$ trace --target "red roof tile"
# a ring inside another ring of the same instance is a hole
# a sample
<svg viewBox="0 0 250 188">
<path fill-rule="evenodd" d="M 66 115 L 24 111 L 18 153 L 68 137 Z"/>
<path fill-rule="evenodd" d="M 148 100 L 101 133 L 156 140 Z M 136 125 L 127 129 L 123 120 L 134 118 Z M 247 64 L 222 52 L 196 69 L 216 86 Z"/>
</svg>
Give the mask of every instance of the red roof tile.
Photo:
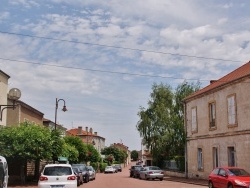
<svg viewBox="0 0 250 188">
<path fill-rule="evenodd" d="M 207 92 L 220 87 L 237 80 L 245 77 L 250 76 L 250 60 L 249 62 L 245 64 L 233 71 L 216 81 L 214 81 L 209 85 L 198 91 L 192 94 L 185 98 L 185 100 L 187 100 L 199 95 L 203 94 Z"/>
</svg>

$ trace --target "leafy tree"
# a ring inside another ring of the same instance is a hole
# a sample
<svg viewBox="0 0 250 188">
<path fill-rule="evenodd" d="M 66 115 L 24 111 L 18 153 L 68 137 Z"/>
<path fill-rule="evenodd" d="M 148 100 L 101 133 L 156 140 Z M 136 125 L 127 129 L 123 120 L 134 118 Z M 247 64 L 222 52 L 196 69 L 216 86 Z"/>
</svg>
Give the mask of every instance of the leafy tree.
<svg viewBox="0 0 250 188">
<path fill-rule="evenodd" d="M 27 161 L 32 160 L 36 161 L 36 166 L 39 165 L 39 161 L 43 159 L 52 160 L 52 153 L 53 149 L 52 145 L 54 144 L 53 140 L 51 136 L 51 131 L 45 127 L 32 124 L 26 122 L 19 125 L 21 126 L 5 127 L 0 129 L 0 155 L 5 155 L 8 159 L 13 160 L 20 161 L 22 165 L 21 166 L 21 172 L 20 176 L 22 177 L 22 183 L 25 183 L 26 176 L 24 167 L 26 166 Z M 36 168 L 36 175 L 38 175 L 38 168 Z"/>
<path fill-rule="evenodd" d="M 127 157 L 128 156 L 126 152 L 113 146 L 109 146 L 111 147 L 107 147 L 103 149 L 101 153 L 106 156 L 106 158 L 109 156 L 113 156 L 109 158 L 113 158 L 112 159 L 112 161 L 116 161 L 120 163 L 124 163 L 124 162 Z M 110 161 L 111 161 L 111 160 L 107 160 Z"/>
<path fill-rule="evenodd" d="M 97 162 L 100 161 L 100 157 L 101 158 L 99 153 L 92 144 L 88 144 L 87 147 L 88 150 L 87 155 L 87 161 L 89 161 L 93 163 L 93 162 Z"/>
<path fill-rule="evenodd" d="M 140 111 L 137 113 L 140 119 L 137 124 L 137 129 L 143 139 L 143 144 L 149 149 L 152 154 L 154 161 L 154 163 L 160 166 L 163 165 L 163 160 L 169 157 L 177 155 L 184 156 L 185 139 L 184 120 L 184 116 L 182 100 L 193 92 L 199 89 L 199 84 L 188 84 L 186 81 L 177 87 L 175 93 L 169 85 L 159 84 L 153 84 L 152 88 L 152 92 L 150 95 L 150 99 L 148 102 L 148 108 L 140 107 Z"/>
<path fill-rule="evenodd" d="M 87 155 L 88 149 L 86 144 L 84 144 L 80 138 L 75 136 L 65 136 L 64 139 L 67 144 L 73 147 L 75 147 L 78 152 L 79 156 L 78 155 L 78 160 L 76 161 L 71 161 L 74 162 L 82 162 L 87 161 Z"/>
<path fill-rule="evenodd" d="M 67 157 L 67 158 L 70 163 L 74 163 L 78 162 L 79 153 L 77 149 L 76 150 L 75 146 L 73 146 L 69 144 L 67 144 L 66 141 L 63 145 L 63 150 L 61 156 L 66 157 Z"/>
<path fill-rule="evenodd" d="M 136 150 L 132 150 L 131 153 L 131 158 L 134 162 L 135 161 L 138 159 L 138 152 Z"/>
</svg>

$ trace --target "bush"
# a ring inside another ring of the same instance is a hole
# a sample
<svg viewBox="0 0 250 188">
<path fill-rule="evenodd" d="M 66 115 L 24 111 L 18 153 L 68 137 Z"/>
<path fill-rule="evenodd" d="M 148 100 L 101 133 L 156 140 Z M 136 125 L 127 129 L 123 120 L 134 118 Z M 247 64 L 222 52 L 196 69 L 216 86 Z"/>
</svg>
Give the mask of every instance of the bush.
<svg viewBox="0 0 250 188">
<path fill-rule="evenodd" d="M 179 171 L 184 172 L 185 170 L 185 157 L 183 156 L 175 156 L 174 158 L 176 162 L 177 166 L 179 170 Z"/>
</svg>

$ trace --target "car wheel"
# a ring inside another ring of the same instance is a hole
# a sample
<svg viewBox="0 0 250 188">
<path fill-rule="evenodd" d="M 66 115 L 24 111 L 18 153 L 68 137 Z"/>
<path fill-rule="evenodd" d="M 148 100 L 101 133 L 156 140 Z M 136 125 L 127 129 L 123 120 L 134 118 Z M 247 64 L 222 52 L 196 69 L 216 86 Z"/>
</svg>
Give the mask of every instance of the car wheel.
<svg viewBox="0 0 250 188">
<path fill-rule="evenodd" d="M 208 187 L 210 188 L 214 188 L 212 181 L 209 181 L 208 183 Z"/>
<path fill-rule="evenodd" d="M 228 188 L 233 188 L 233 186 L 230 182 L 228 185 Z"/>
<path fill-rule="evenodd" d="M 160 178 L 160 181 L 163 181 L 163 178 Z"/>
</svg>

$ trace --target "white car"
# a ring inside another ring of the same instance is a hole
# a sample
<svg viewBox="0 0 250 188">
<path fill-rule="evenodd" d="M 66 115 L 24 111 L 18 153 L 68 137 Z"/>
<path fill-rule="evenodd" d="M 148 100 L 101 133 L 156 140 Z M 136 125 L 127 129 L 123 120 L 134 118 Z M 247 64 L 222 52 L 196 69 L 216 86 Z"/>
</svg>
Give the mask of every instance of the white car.
<svg viewBox="0 0 250 188">
<path fill-rule="evenodd" d="M 75 175 L 71 165 L 69 164 L 49 164 L 45 166 L 42 172 L 38 182 L 38 188 L 66 188 L 64 187 L 71 188 L 77 188 L 77 179 L 76 175 Z"/>
<path fill-rule="evenodd" d="M 106 166 L 104 173 L 115 173 L 116 171 L 116 169 L 112 166 Z"/>
</svg>

